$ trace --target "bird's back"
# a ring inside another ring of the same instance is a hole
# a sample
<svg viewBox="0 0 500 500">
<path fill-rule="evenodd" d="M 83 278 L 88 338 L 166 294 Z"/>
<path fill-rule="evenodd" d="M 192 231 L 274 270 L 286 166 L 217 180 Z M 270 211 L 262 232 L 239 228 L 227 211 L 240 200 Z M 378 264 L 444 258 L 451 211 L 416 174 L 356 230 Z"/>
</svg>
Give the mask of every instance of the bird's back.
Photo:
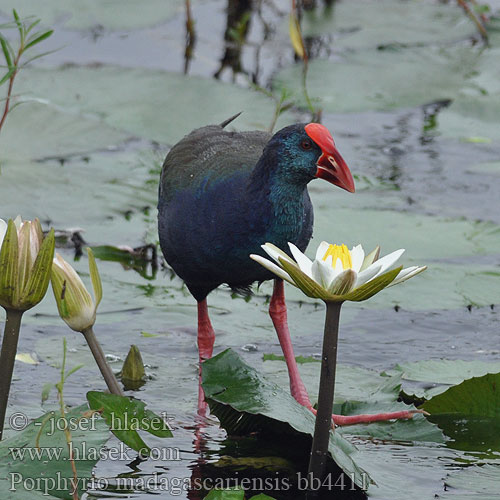
<svg viewBox="0 0 500 500">
<path fill-rule="evenodd" d="M 230 132 L 225 130 L 219 125 L 210 125 L 193 131 L 172 147 L 164 162 L 161 175 L 159 196 L 160 202 L 169 202 L 179 191 L 187 189 L 195 190 L 203 183 L 219 180 L 230 177 L 239 172 L 243 173 L 251 171 L 262 154 L 264 148 L 272 135 L 261 131 L 239 132 Z"/>
</svg>

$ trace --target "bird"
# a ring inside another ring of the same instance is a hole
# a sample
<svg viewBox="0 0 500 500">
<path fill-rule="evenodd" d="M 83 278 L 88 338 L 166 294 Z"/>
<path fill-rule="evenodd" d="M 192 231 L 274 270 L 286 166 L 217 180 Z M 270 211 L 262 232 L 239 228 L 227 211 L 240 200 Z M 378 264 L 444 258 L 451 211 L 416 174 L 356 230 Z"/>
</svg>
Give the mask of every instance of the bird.
<svg viewBox="0 0 500 500">
<path fill-rule="evenodd" d="M 201 378 L 201 362 L 212 357 L 215 335 L 208 313 L 207 295 L 224 283 L 237 292 L 248 292 L 252 284 L 275 279 L 269 310 L 288 367 L 291 394 L 300 404 L 314 411 L 296 363 L 288 325 L 283 281 L 250 258 L 250 254 L 264 255 L 261 245 L 269 241 L 280 248 L 288 248 L 288 241 L 304 252 L 313 233 L 313 209 L 307 187 L 314 179 L 322 179 L 351 193 L 355 192 L 354 180 L 328 129 L 319 123 L 296 123 L 283 128 L 274 134 L 261 131 L 227 131 L 226 126 L 238 117 L 240 112 L 217 125 L 210 125 L 195 129 L 171 148 L 162 166 L 158 195 L 158 229 L 160 246 L 167 263 L 184 282 L 197 303 L 198 317 L 198 346 Z M 359 423 L 358 416 L 334 416 L 335 424 Z M 207 410 L 200 384 L 198 405 L 200 415 Z M 377 420 L 368 414 L 366 421 Z"/>
</svg>

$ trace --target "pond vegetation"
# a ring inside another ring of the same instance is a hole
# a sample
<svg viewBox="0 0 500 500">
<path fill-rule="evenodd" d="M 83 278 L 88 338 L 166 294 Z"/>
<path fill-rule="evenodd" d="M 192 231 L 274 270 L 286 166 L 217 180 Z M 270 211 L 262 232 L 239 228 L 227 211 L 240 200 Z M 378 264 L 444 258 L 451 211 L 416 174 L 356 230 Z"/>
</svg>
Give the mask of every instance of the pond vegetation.
<svg viewBox="0 0 500 500">
<path fill-rule="evenodd" d="M 331 130 L 355 178 L 355 195 L 312 182 L 310 191 L 315 211 L 314 239 L 307 254 L 323 240 L 367 247 L 406 248 L 405 265 L 429 267 L 422 275 L 359 304 L 346 303 L 342 309 L 333 413 L 344 416 L 420 410 L 412 419 L 337 427 L 329 436 L 327 470 L 337 498 L 496 498 L 500 474 L 500 356 L 498 326 L 500 295 L 500 84 L 500 22 L 498 2 L 415 0 L 348 1 L 228 0 L 69 1 L 3 0 L 0 4 L 0 40 L 4 63 L 0 78 L 0 218 L 13 221 L 0 226 L 0 304 L 7 311 L 2 341 L 20 330 L 18 349 L 11 343 L 2 350 L 0 394 L 6 416 L 0 451 L 0 498 L 146 498 L 157 492 L 162 498 L 219 499 L 305 499 L 302 480 L 307 473 L 315 416 L 290 396 L 287 371 L 267 310 L 272 287 L 268 281 L 243 298 L 221 287 L 209 297 L 216 337 L 215 356 L 203 364 L 203 388 L 211 411 L 207 418 L 197 414 L 196 304 L 157 250 L 156 207 L 160 167 L 171 146 L 196 127 L 220 122 L 241 111 L 229 129 L 275 131 L 291 123 L 319 121 Z M 317 295 L 286 285 L 290 329 L 300 371 L 313 404 L 317 403 L 325 306 Z M 54 243 L 65 262 L 79 273 L 53 279 L 55 295 L 47 291 Z M 70 282 L 87 307 L 84 313 L 72 301 Z M 26 232 L 38 242 L 35 253 L 26 243 Z M 103 355 L 93 338 L 94 320 Z M 93 297 L 84 289 L 92 282 Z"/>
</svg>

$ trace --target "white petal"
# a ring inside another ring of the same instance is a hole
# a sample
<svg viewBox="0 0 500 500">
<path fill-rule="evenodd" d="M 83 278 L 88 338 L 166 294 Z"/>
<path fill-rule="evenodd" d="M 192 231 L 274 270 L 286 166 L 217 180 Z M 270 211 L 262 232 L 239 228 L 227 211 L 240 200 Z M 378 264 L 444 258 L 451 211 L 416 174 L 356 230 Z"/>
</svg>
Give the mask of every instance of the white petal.
<svg viewBox="0 0 500 500">
<path fill-rule="evenodd" d="M 251 254 L 250 258 L 257 262 L 267 269 L 275 274 L 282 279 L 286 280 L 293 285 L 296 286 L 290 276 L 281 268 L 272 262 L 259 255 Z"/>
<path fill-rule="evenodd" d="M 418 266 L 414 266 L 407 268 L 400 271 L 400 272 L 395 279 L 395 280 L 388 285 L 389 287 L 403 282 L 422 272 L 427 269 L 427 266 L 417 267 Z"/>
<path fill-rule="evenodd" d="M 370 266 L 368 266 L 370 267 L 361 272 L 357 275 L 357 279 L 354 287 L 352 288 L 357 288 L 361 286 L 372 279 L 379 273 L 380 267 L 381 266 L 375 264 Z"/>
<path fill-rule="evenodd" d="M 340 274 L 344 269 L 343 270 L 343 265 L 341 259 L 339 258 L 338 257 L 335 266 L 335 271 L 336 275 Z"/>
<path fill-rule="evenodd" d="M 330 285 L 328 289 L 329 292 L 336 295 L 343 295 L 347 293 L 352 290 L 354 285 L 356 281 L 356 273 L 353 269 L 349 268 L 339 273 Z"/>
<path fill-rule="evenodd" d="M 367 271 L 374 266 L 380 266 L 378 273 L 373 277 L 376 277 L 382 274 L 395 264 L 404 252 L 404 249 L 400 249 L 393 252 L 379 259 L 369 266 L 365 271 Z"/>
<path fill-rule="evenodd" d="M 53 263 L 57 265 L 64 272 L 65 278 L 68 282 L 68 286 L 73 286 L 81 292 L 85 297 L 86 299 L 88 294 L 88 304 L 93 305 L 92 299 L 79 275 L 75 270 L 68 262 L 64 260 L 60 254 L 56 253 L 56 255 L 53 260 Z"/>
<path fill-rule="evenodd" d="M 328 289 L 330 285 L 337 275 L 331 265 L 332 256 L 329 256 L 325 262 L 321 259 L 317 259 L 313 262 L 312 267 L 312 278 L 324 288 Z"/>
<path fill-rule="evenodd" d="M 312 261 L 292 243 L 288 243 L 293 256 L 302 271 L 310 277 L 312 278 Z"/>
<path fill-rule="evenodd" d="M 315 259 L 318 260 L 323 260 L 324 256 L 330 245 L 328 242 L 324 241 L 322 241 L 319 245 L 316 251 L 316 255 Z"/>
<path fill-rule="evenodd" d="M 279 264 L 279 257 L 281 257 L 293 263 L 293 260 L 283 251 L 273 244 L 271 243 L 267 243 L 263 245 L 261 245 L 261 246 L 264 251 Z"/>
<path fill-rule="evenodd" d="M 23 224 L 23 221 L 20 215 L 19 215 L 14 219 L 14 223 L 19 234 L 19 231 Z"/>
<path fill-rule="evenodd" d="M 0 250 L 2 245 L 2 244 L 8 227 L 6 222 L 2 219 L 0 219 Z"/>
<path fill-rule="evenodd" d="M 361 266 L 363 263 L 365 255 L 365 253 L 361 245 L 360 244 L 354 247 L 353 247 L 351 251 L 350 250 L 352 264 L 352 268 L 356 273 L 360 271 Z"/>
</svg>

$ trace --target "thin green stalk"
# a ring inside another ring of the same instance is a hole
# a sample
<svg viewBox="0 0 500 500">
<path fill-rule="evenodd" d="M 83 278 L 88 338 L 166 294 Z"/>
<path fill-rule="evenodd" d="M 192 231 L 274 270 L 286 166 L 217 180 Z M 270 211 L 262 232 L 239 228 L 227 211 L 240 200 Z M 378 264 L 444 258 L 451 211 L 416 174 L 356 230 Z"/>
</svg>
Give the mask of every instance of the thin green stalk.
<svg viewBox="0 0 500 500">
<path fill-rule="evenodd" d="M 4 110 L 2 116 L 0 120 L 0 132 L 4 124 L 9 111 L 11 98 L 12 98 L 12 93 L 14 81 L 18 71 L 17 67 L 20 57 L 22 53 L 22 47 L 20 47 L 16 58 L 13 63 L 14 67 L 16 68 L 12 74 L 9 79 L 9 84 L 6 98 L 4 106 Z"/>
<path fill-rule="evenodd" d="M 4 426 L 4 422 L 7 408 L 10 389 L 16 354 L 23 311 L 12 309 L 6 309 L 6 318 L 3 341 L 0 356 L 0 440 L 2 439 Z"/>
<path fill-rule="evenodd" d="M 63 358 L 61 368 L 61 377 L 60 382 L 55 385 L 58 391 L 58 395 L 61 417 L 65 424 L 64 429 L 65 438 L 68 446 L 69 456 L 69 461 L 71 466 L 73 477 L 72 491 L 71 492 L 73 500 L 79 500 L 77 489 L 78 483 L 78 476 L 75 462 L 72 450 L 73 450 L 72 443 L 72 438 L 66 418 L 63 391 L 66 376 L 65 372 L 67 347 L 66 346 L 66 340 L 64 337 L 63 342 Z"/>
<path fill-rule="evenodd" d="M 110 392 L 123 397 L 123 392 L 112 370 L 107 362 L 103 351 L 93 331 L 92 326 L 83 332 L 82 332 L 86 340 L 104 379 Z"/>
<path fill-rule="evenodd" d="M 336 368 L 339 325 L 340 313 L 342 302 L 327 302 L 322 355 L 322 360 L 316 420 L 308 472 L 309 488 L 306 498 L 309 500 L 319 497 L 319 487 L 322 483 L 325 475 L 328 452 L 329 437 L 332 426 L 332 416 Z"/>
<path fill-rule="evenodd" d="M 475 25 L 479 32 L 485 44 L 489 46 L 489 41 L 488 34 L 485 28 L 481 22 L 475 14 L 470 8 L 465 0 L 457 0 L 457 2 L 472 21 Z"/>
</svg>

